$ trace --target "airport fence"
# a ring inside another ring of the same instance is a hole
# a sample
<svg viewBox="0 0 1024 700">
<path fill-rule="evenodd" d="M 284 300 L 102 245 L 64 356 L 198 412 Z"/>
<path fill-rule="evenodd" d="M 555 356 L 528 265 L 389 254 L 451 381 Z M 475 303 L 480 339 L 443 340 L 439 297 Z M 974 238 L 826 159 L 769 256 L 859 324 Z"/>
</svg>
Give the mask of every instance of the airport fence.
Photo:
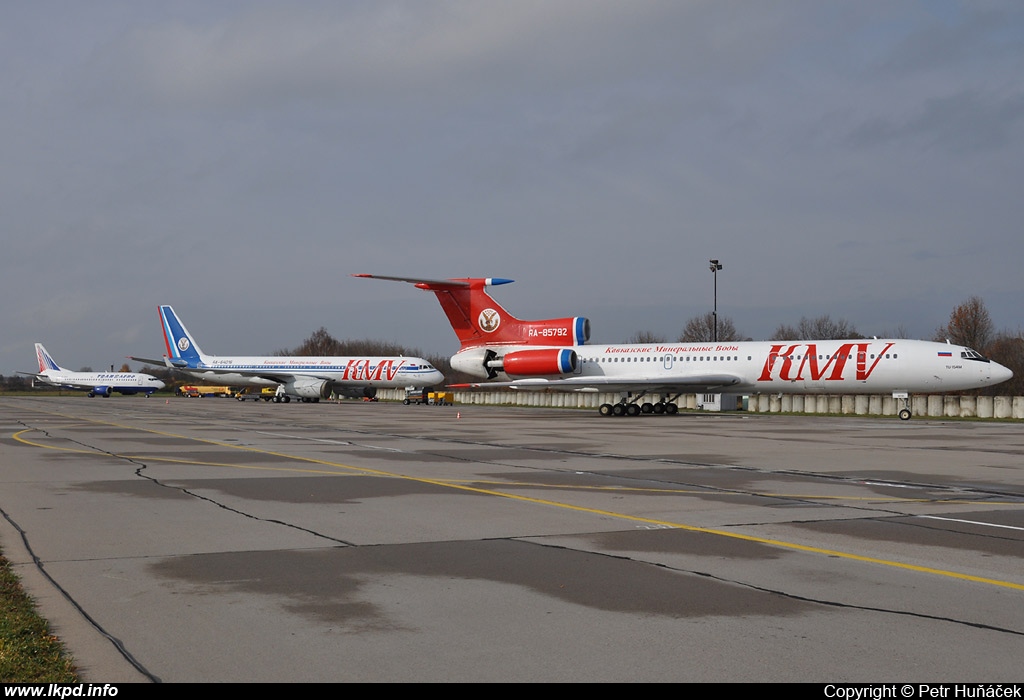
<svg viewBox="0 0 1024 700">
<path fill-rule="evenodd" d="M 743 410 L 756 413 L 798 413 L 832 415 L 875 415 L 896 416 L 903 403 L 889 395 L 802 395 L 752 394 L 737 398 L 737 403 Z M 920 417 L 967 417 L 1013 419 L 1024 419 L 1024 396 L 913 395 L 910 407 L 913 415 Z M 455 404 L 472 405 L 496 405 L 596 409 L 603 403 L 616 403 L 620 398 L 617 393 L 524 391 L 502 390 L 453 391 Z M 683 394 L 675 402 L 681 409 L 698 410 L 711 404 L 701 394 Z M 380 389 L 377 396 L 383 400 L 404 400 L 405 390 Z"/>
</svg>

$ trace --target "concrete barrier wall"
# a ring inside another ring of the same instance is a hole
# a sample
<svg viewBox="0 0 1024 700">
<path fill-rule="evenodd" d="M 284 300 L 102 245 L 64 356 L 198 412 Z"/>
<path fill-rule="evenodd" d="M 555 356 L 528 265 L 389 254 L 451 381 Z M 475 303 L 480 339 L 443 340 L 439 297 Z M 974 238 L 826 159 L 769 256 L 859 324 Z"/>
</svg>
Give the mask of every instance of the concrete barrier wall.
<svg viewBox="0 0 1024 700">
<path fill-rule="evenodd" d="M 805 413 L 847 415 L 896 415 L 903 403 L 889 395 L 797 395 L 755 394 L 749 396 L 746 411 L 765 413 Z M 914 395 L 911 399 L 911 410 L 916 417 L 964 417 L 1024 419 L 1024 397 L 994 396 Z M 596 392 L 494 391 L 453 391 L 456 404 L 481 405 L 503 405 L 595 409 L 603 403 L 616 403 L 620 398 L 617 393 Z M 694 394 L 683 394 L 674 402 L 683 409 L 694 410 L 698 404 L 698 396 Z M 404 400 L 405 392 L 399 389 L 380 389 L 377 396 L 383 400 Z"/>
</svg>

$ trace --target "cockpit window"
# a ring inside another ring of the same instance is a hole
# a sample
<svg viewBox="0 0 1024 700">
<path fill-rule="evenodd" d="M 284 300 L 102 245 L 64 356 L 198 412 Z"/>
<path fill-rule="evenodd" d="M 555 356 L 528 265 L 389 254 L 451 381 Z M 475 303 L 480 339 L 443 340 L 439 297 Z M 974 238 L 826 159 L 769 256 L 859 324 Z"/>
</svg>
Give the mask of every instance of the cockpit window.
<svg viewBox="0 0 1024 700">
<path fill-rule="evenodd" d="M 961 358 L 967 360 L 977 361 L 984 362 L 989 362 L 991 361 L 976 351 L 971 349 L 966 349 L 961 352 Z"/>
</svg>

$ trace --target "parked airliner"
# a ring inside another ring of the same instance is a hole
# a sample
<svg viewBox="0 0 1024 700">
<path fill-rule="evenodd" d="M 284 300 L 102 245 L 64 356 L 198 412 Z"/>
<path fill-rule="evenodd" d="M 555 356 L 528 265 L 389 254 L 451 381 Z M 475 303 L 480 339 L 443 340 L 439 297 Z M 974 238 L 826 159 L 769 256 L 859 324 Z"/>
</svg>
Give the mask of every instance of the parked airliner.
<svg viewBox="0 0 1024 700">
<path fill-rule="evenodd" d="M 146 397 L 165 386 L 164 382 L 148 374 L 125 372 L 76 372 L 60 367 L 52 358 L 41 343 L 36 343 L 35 347 L 39 368 L 39 373 L 20 372 L 46 384 L 70 389 L 87 391 L 89 397 L 98 396 L 109 397 L 114 391 L 125 395 L 144 393 Z"/>
<path fill-rule="evenodd" d="M 330 397 L 334 393 L 355 397 L 374 397 L 378 388 L 392 388 L 433 386 L 445 380 L 443 374 L 424 359 L 415 357 L 335 357 L 237 356 L 231 357 L 208 355 L 202 351 L 171 306 L 161 305 L 159 311 L 167 352 L 162 361 L 136 357 L 130 358 L 151 364 L 162 364 L 202 380 L 222 384 L 246 386 L 279 386 L 276 402 L 288 402 L 292 396 L 308 402 Z"/>
<path fill-rule="evenodd" d="M 580 317 L 527 321 L 514 318 L 489 295 L 485 288 L 512 282 L 501 278 L 472 278 L 437 280 L 359 274 L 353 276 L 407 282 L 435 294 L 460 341 L 461 348 L 451 359 L 452 368 L 473 376 L 499 380 L 465 386 L 542 390 L 620 393 L 620 401 L 599 406 L 601 415 L 638 415 L 642 413 L 676 413 L 675 400 L 683 393 L 890 394 L 901 401 L 900 419 L 910 419 L 910 393 L 939 393 L 991 386 L 1009 380 L 1014 373 L 972 349 L 947 343 L 900 339 L 875 339 L 589 345 L 590 321 Z"/>
</svg>

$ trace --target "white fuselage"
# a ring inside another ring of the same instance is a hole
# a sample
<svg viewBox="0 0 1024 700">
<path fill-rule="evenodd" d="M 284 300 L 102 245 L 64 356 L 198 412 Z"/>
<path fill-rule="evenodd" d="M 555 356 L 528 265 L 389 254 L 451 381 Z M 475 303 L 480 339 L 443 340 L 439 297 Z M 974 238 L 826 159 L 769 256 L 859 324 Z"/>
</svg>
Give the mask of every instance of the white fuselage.
<svg viewBox="0 0 1024 700">
<path fill-rule="evenodd" d="M 360 387 L 399 388 L 409 386 L 433 386 L 443 381 L 443 374 L 424 359 L 412 357 L 244 357 L 226 358 L 215 356 L 205 356 L 196 367 L 179 367 L 180 370 L 192 376 L 232 385 L 271 386 L 294 379 L 326 380 L 339 387 Z"/>
<path fill-rule="evenodd" d="M 164 383 L 151 375 L 135 373 L 119 372 L 73 372 L 61 369 L 59 370 L 48 370 L 36 375 L 39 380 L 52 385 L 82 390 L 98 388 L 106 388 L 121 393 L 146 393 L 155 391 L 164 387 Z"/>
<path fill-rule="evenodd" d="M 651 391 L 685 389 L 734 392 L 852 394 L 900 392 L 933 393 L 979 388 L 1008 380 L 1013 372 L 965 347 L 942 343 L 901 339 L 864 339 L 854 340 L 634 344 L 624 345 L 582 345 L 572 347 L 578 358 L 576 372 L 547 378 L 514 378 L 520 388 L 558 388 L 564 390 L 633 390 L 641 388 Z M 495 348 L 500 356 L 517 350 L 536 349 L 537 345 Z"/>
</svg>

